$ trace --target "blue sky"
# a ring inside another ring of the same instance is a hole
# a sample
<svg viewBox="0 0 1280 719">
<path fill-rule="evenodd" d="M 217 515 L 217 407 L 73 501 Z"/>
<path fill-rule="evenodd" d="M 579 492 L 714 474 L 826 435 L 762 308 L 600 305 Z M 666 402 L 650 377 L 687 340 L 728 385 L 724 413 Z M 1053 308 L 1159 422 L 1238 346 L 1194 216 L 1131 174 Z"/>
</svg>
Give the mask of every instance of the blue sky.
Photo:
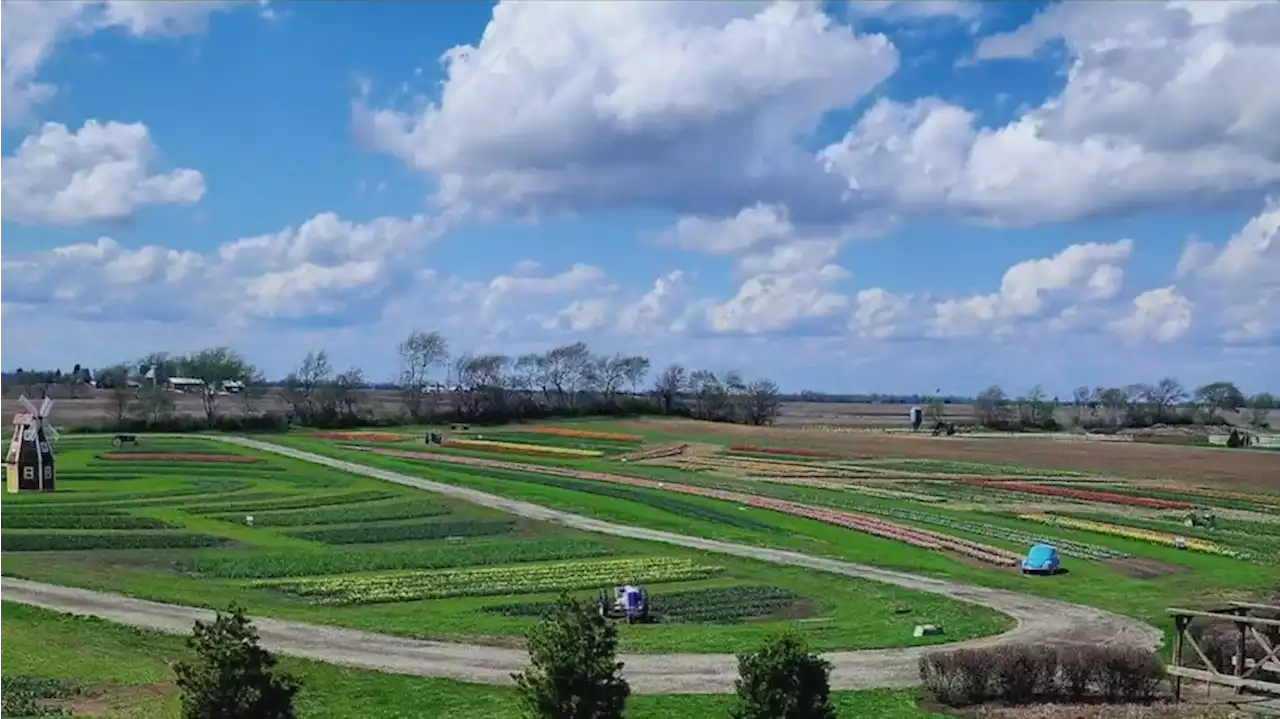
<svg viewBox="0 0 1280 719">
<path fill-rule="evenodd" d="M 972 392 L 994 381 L 1017 393 L 1037 383 L 1064 395 L 1074 386 L 1151 381 L 1172 373 L 1190 384 L 1232 378 L 1249 390 L 1275 389 L 1280 311 L 1280 89 L 1258 86 L 1255 68 L 1280 63 L 1277 3 L 976 3 L 959 0 L 807 4 L 785 3 L 22 3 L 3 4 L 3 297 L 6 367 L 102 365 L 161 349 L 178 352 L 231 343 L 276 376 L 317 347 L 381 380 L 395 372 L 395 343 L 412 330 L 440 330 L 458 351 L 522 354 L 582 339 L 600 350 L 776 378 L 787 390 Z"/>
</svg>

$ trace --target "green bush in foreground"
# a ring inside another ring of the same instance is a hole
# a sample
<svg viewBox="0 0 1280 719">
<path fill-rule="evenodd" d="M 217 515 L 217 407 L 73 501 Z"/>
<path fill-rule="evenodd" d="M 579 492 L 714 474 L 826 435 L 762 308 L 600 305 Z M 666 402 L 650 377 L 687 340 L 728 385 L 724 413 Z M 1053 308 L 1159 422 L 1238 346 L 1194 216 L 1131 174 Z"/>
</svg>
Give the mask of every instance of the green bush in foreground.
<svg viewBox="0 0 1280 719">
<path fill-rule="evenodd" d="M 617 661 L 617 631 L 608 620 L 600 617 L 589 603 L 579 602 L 565 595 L 561 597 L 555 610 L 530 630 L 528 637 L 530 665 L 526 671 L 514 675 L 517 692 L 529 715 L 538 719 L 620 719 L 631 691 L 628 682 L 620 675 L 624 663 Z"/>
<path fill-rule="evenodd" d="M 182 693 L 182 710 L 184 719 L 290 719 L 294 716 L 293 699 L 301 686 L 293 676 L 275 671 L 276 657 L 258 646 L 258 635 L 240 607 L 232 605 L 227 613 L 219 612 L 212 623 L 196 621 L 188 645 L 198 654 L 194 662 L 180 662 L 174 666 L 178 686 Z"/>
<path fill-rule="evenodd" d="M 815 654 L 808 652 L 802 640 L 797 636 L 789 634 L 770 640 L 758 652 L 738 655 L 739 678 L 735 683 L 738 702 L 731 713 L 732 719 L 835 719 L 836 715 L 829 702 L 830 693 L 829 680 L 830 664 Z"/>
</svg>

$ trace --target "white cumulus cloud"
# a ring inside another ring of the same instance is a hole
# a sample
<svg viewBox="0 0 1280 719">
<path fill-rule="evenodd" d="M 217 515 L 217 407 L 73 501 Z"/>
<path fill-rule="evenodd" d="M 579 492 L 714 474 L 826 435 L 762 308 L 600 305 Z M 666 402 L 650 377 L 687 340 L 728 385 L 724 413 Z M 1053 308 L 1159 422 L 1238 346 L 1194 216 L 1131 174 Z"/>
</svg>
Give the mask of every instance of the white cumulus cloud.
<svg viewBox="0 0 1280 719">
<path fill-rule="evenodd" d="M 445 57 L 447 76 L 439 99 L 409 112 L 357 104 L 355 121 L 371 144 L 440 179 L 440 200 L 470 207 L 496 207 L 517 212 L 611 206 L 660 206 L 697 213 L 722 214 L 758 201 L 804 205 L 811 194 L 821 203 L 838 196 L 839 186 L 796 141 L 813 130 L 828 111 L 854 104 L 893 73 L 899 64 L 896 50 L 883 35 L 861 35 L 824 13 L 821 3 L 806 1 L 707 3 L 621 0 L 607 3 L 499 3 L 479 44 L 454 48 Z"/>
<path fill-rule="evenodd" d="M 3 158 L 2 175 L 3 219 L 29 225 L 76 225 L 94 221 L 127 219 L 142 206 L 160 204 L 191 204 L 200 200 L 205 191 L 204 177 L 198 170 L 183 168 L 165 172 L 154 172 L 152 167 L 158 155 L 147 127 L 140 123 L 126 124 L 89 120 L 75 133 L 60 123 L 46 123 L 34 134 L 24 139 L 12 156 Z"/>
</svg>

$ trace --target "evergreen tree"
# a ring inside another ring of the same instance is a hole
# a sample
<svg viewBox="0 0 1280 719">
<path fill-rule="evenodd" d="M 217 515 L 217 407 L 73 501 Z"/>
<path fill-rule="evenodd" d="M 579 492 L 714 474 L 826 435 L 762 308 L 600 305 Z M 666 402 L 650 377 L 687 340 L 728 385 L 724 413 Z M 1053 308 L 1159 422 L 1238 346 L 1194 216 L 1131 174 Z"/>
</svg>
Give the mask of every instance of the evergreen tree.
<svg viewBox="0 0 1280 719">
<path fill-rule="evenodd" d="M 219 612 L 212 623 L 197 621 L 187 643 L 197 654 L 195 662 L 180 662 L 175 667 L 178 686 L 182 693 L 182 715 L 184 719 L 290 719 L 294 717 L 293 698 L 301 686 L 293 676 L 275 671 L 276 659 L 271 653 L 259 647 L 257 633 L 241 608 L 233 604 L 226 613 Z"/>
</svg>

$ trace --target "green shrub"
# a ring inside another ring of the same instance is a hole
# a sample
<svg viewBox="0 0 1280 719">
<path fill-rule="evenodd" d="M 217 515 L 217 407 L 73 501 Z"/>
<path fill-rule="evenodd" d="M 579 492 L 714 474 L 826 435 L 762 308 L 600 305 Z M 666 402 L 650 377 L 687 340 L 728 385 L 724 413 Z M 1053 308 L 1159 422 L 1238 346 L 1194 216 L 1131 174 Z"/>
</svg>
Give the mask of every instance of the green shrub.
<svg viewBox="0 0 1280 719">
<path fill-rule="evenodd" d="M 514 676 L 517 693 L 529 716 L 539 719 L 621 719 L 631 688 L 621 675 L 622 665 L 616 657 L 617 639 L 616 630 L 611 623 L 597 614 L 591 606 L 563 596 L 554 611 L 532 629 L 528 637 L 530 667 Z"/>
<path fill-rule="evenodd" d="M 257 633 L 240 607 L 233 605 L 227 613 L 218 612 L 213 622 L 195 622 L 192 636 L 186 642 L 196 653 L 196 661 L 181 661 L 173 667 L 181 694 L 183 719 L 292 719 L 294 715 L 293 700 L 301 686 L 296 678 L 277 669 L 275 656 L 259 646 Z"/>
<path fill-rule="evenodd" d="M 829 676 L 831 665 L 816 654 L 808 652 L 802 640 L 797 636 L 789 634 L 768 641 L 758 652 L 738 655 L 739 678 L 736 682 L 737 704 L 731 712 L 732 719 L 835 719 L 836 715 L 829 702 Z"/>
</svg>

